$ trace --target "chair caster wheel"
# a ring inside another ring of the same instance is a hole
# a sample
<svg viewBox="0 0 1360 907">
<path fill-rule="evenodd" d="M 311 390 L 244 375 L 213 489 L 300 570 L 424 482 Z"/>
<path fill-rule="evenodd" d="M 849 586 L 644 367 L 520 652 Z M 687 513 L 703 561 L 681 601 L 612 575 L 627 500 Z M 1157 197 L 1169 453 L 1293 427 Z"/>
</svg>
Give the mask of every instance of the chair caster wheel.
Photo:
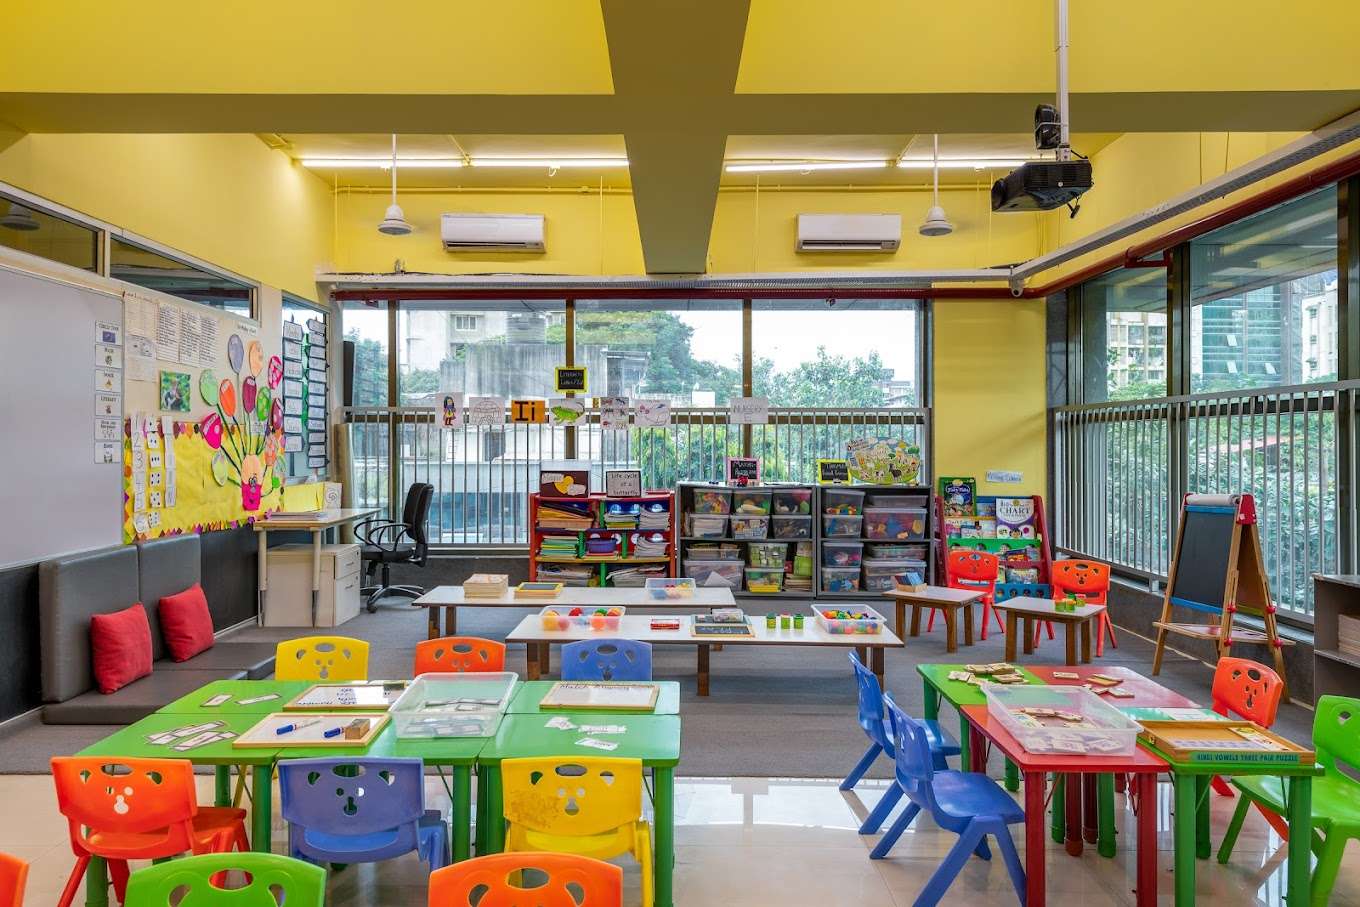
<svg viewBox="0 0 1360 907">
<path fill-rule="evenodd" d="M 366 606 L 366 610 L 370 613 L 376 613 L 376 602 L 369 602 Z"/>
</svg>

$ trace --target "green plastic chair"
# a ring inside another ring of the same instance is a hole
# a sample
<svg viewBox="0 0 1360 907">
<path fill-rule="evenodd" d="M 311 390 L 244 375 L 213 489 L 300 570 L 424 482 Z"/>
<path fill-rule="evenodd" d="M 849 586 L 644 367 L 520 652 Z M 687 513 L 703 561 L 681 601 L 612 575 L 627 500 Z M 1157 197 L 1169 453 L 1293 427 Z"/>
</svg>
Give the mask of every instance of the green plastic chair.
<svg viewBox="0 0 1360 907">
<path fill-rule="evenodd" d="M 1311 802 L 1312 850 L 1318 859 L 1310 883 L 1310 897 L 1312 905 L 1326 905 L 1335 882 L 1345 847 L 1350 839 L 1360 838 L 1360 783 L 1339 770 L 1338 761 L 1360 768 L 1360 699 L 1337 696 L 1322 696 L 1317 704 L 1313 732 L 1316 761 L 1326 774 L 1313 780 Z M 1243 793 L 1218 853 L 1219 863 L 1227 863 L 1251 802 L 1255 802 L 1282 815 L 1288 815 L 1283 780 L 1275 776 L 1245 776 L 1232 778 L 1231 783 Z M 1291 834 L 1302 832 L 1291 828 Z"/>
<path fill-rule="evenodd" d="M 125 907 L 170 907 L 172 896 L 178 891 L 186 891 L 177 907 L 278 907 L 279 900 L 271 890 L 275 885 L 282 889 L 284 903 L 289 907 L 324 907 L 326 874 L 322 867 L 273 853 L 243 853 L 237 852 L 186 857 L 151 866 L 134 873 L 129 877 Z M 242 870 L 250 875 L 250 883 L 242 888 L 222 889 L 212 882 L 215 873 Z"/>
</svg>

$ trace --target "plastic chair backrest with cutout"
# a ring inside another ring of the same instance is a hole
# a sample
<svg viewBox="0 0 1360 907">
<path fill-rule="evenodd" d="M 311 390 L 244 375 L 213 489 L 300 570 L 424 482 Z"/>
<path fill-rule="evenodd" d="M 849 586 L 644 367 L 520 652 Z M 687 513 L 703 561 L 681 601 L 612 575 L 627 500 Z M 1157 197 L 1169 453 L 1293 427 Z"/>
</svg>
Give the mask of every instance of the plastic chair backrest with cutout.
<svg viewBox="0 0 1360 907">
<path fill-rule="evenodd" d="M 902 710 L 895 702 L 890 694 L 885 694 L 884 699 L 894 738 L 895 761 L 894 774 L 897 783 L 912 802 L 935 815 L 937 811 L 931 782 L 935 770 L 927 736 L 923 728 Z"/>
<path fill-rule="evenodd" d="M 948 587 L 977 591 L 986 591 L 989 595 L 993 593 L 999 570 L 999 559 L 991 553 L 963 550 L 949 551 L 946 562 L 946 573 Z"/>
<path fill-rule="evenodd" d="M 602 834 L 636 821 L 642 814 L 642 765 L 639 759 L 604 757 L 536 757 L 504 760 L 502 764 L 504 815 L 510 822 L 539 833 L 570 838 Z"/>
<path fill-rule="evenodd" d="M 279 642 L 276 651 L 275 680 L 325 681 L 338 682 L 367 680 L 369 645 L 366 641 L 339 636 L 310 636 Z"/>
<path fill-rule="evenodd" d="M 273 853 L 231 853 L 192 856 L 147 867 L 130 875 L 127 893 L 127 907 L 277 907 L 280 902 L 275 892 L 281 893 L 284 907 L 324 907 L 326 871 L 321 867 Z M 214 874 L 237 871 L 247 874 L 247 880 L 242 886 L 225 889 L 214 883 Z M 172 900 L 176 893 L 183 891 L 181 900 Z"/>
<path fill-rule="evenodd" d="M 466 673 L 499 672 L 504 670 L 505 647 L 503 643 L 477 637 L 463 636 L 452 636 L 417 642 L 415 650 L 414 676 L 429 673 Z"/>
<path fill-rule="evenodd" d="M 574 681 L 604 680 L 609 681 L 651 681 L 651 647 L 649 643 L 619 638 L 584 640 L 562 645 L 562 679 Z"/>
<path fill-rule="evenodd" d="M 107 757 L 55 757 L 51 763 L 59 810 L 68 821 L 72 848 L 77 857 L 89 854 L 115 859 L 152 859 L 177 855 L 193 849 L 193 821 L 198 809 L 191 763 L 183 759 L 111 759 Z"/>
<path fill-rule="evenodd" d="M 1317 702 L 1314 721 L 1313 740 L 1316 751 L 1316 760 L 1329 775 L 1344 778 L 1353 784 L 1360 785 L 1353 777 L 1342 770 L 1338 763 L 1349 766 L 1352 771 L 1360 770 L 1360 699 L 1333 695 L 1324 695 Z"/>
<path fill-rule="evenodd" d="M 1284 689 L 1284 681 L 1273 669 L 1245 658 L 1226 656 L 1219 659 L 1213 679 L 1211 696 L 1214 710 L 1223 715 L 1233 714 L 1267 728 L 1273 725 Z"/>
<path fill-rule="evenodd" d="M 419 849 L 419 823 L 425 812 L 423 762 L 417 758 L 355 758 L 290 759 L 278 763 L 282 816 L 290 825 L 290 842 L 295 855 L 321 862 L 373 862 Z"/>
<path fill-rule="evenodd" d="M 1055 561 L 1051 567 L 1051 578 L 1054 599 L 1064 599 L 1070 594 L 1076 594 L 1089 604 L 1105 604 L 1110 583 L 1110 569 L 1108 565 L 1094 561 L 1072 559 Z"/>
<path fill-rule="evenodd" d="M 551 853 L 506 853 L 477 857 L 437 871 L 430 876 L 428 907 L 525 907 L 531 903 L 535 907 L 620 907 L 622 900 L 622 867 L 579 855 Z M 524 871 L 532 871 L 545 878 L 524 882 Z"/>
</svg>

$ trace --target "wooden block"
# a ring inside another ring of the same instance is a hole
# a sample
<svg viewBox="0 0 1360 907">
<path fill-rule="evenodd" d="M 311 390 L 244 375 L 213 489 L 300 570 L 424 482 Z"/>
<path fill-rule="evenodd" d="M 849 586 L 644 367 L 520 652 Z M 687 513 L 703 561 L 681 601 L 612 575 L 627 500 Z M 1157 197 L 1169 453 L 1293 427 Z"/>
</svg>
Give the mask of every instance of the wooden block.
<svg viewBox="0 0 1360 907">
<path fill-rule="evenodd" d="M 362 740 L 369 732 L 371 725 L 370 719 L 364 718 L 356 718 L 345 726 L 343 737 L 347 740 Z"/>
</svg>

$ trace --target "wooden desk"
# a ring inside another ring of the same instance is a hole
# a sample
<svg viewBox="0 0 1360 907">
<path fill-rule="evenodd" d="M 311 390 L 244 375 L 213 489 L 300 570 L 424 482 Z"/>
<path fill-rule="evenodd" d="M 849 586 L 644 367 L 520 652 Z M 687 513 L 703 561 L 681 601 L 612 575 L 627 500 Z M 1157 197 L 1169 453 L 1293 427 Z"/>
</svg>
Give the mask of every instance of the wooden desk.
<svg viewBox="0 0 1360 907">
<path fill-rule="evenodd" d="M 886 629 L 877 634 L 833 634 L 825 632 L 809 614 L 802 630 L 767 629 L 763 617 L 750 615 L 752 637 L 693 637 L 688 620 L 683 620 L 679 630 L 652 630 L 649 625 L 651 617 L 624 615 L 618 631 L 597 631 L 586 628 L 563 630 L 544 630 L 538 615 L 526 616 L 506 638 L 506 642 L 522 642 L 526 644 L 527 678 L 534 681 L 550 670 L 549 649 L 553 645 L 588 639 L 624 638 L 656 645 L 695 645 L 697 652 L 698 695 L 707 696 L 709 692 L 709 648 L 720 644 L 724 649 L 745 646 L 807 646 L 858 650 L 862 661 L 870 666 L 882 686 L 883 682 L 885 647 L 904 647 L 902 640 Z"/>
<path fill-rule="evenodd" d="M 258 554 L 258 607 L 257 622 L 263 625 L 267 603 L 267 536 L 270 530 L 289 531 L 308 531 L 312 532 L 313 559 L 311 606 L 311 624 L 315 627 L 320 586 L 321 550 L 323 534 L 340 526 L 372 516 L 378 512 L 378 507 L 322 510 L 307 514 L 281 517 L 275 516 L 253 522 L 253 526 L 257 534 Z"/>
<path fill-rule="evenodd" d="M 915 637 L 919 635 L 921 608 L 937 608 L 944 612 L 946 628 L 946 651 L 951 653 L 957 650 L 957 612 L 963 610 L 964 645 L 973 645 L 973 613 L 972 604 L 984 596 L 984 592 L 928 585 L 920 593 L 896 589 L 885 592 L 884 596 L 895 600 L 896 612 L 895 632 L 902 638 L 906 607 L 911 606 L 910 636 Z"/>
<path fill-rule="evenodd" d="M 1023 650 L 1027 655 L 1033 651 L 1034 620 L 1043 620 L 1064 623 L 1066 631 L 1066 665 L 1078 664 L 1076 634 L 1079 628 L 1081 640 L 1081 661 L 1089 663 L 1091 659 L 1091 643 L 1092 619 L 1105 610 L 1105 605 L 1080 605 L 1071 611 L 1058 611 L 1054 601 L 1044 598 L 1019 596 L 1003 601 L 994 602 L 993 608 L 1006 613 L 1006 636 L 1005 661 L 1014 661 L 1017 656 L 1016 646 L 1017 624 L 1023 619 Z"/>
<path fill-rule="evenodd" d="M 630 609 L 646 608 L 667 611 L 694 612 L 716 607 L 735 607 L 735 601 L 729 588 L 697 588 L 692 598 L 660 600 L 651 599 L 643 587 L 565 587 L 557 597 L 549 599 L 516 599 L 512 587 L 504 595 L 489 598 L 465 597 L 462 586 L 440 585 L 413 601 L 413 606 L 428 608 L 428 634 L 430 639 L 457 634 L 457 608 L 462 607 L 517 608 L 539 611 L 546 607 L 563 608 L 579 607 L 586 609 L 621 606 Z M 440 608 L 444 614 L 444 627 L 440 627 Z"/>
</svg>

